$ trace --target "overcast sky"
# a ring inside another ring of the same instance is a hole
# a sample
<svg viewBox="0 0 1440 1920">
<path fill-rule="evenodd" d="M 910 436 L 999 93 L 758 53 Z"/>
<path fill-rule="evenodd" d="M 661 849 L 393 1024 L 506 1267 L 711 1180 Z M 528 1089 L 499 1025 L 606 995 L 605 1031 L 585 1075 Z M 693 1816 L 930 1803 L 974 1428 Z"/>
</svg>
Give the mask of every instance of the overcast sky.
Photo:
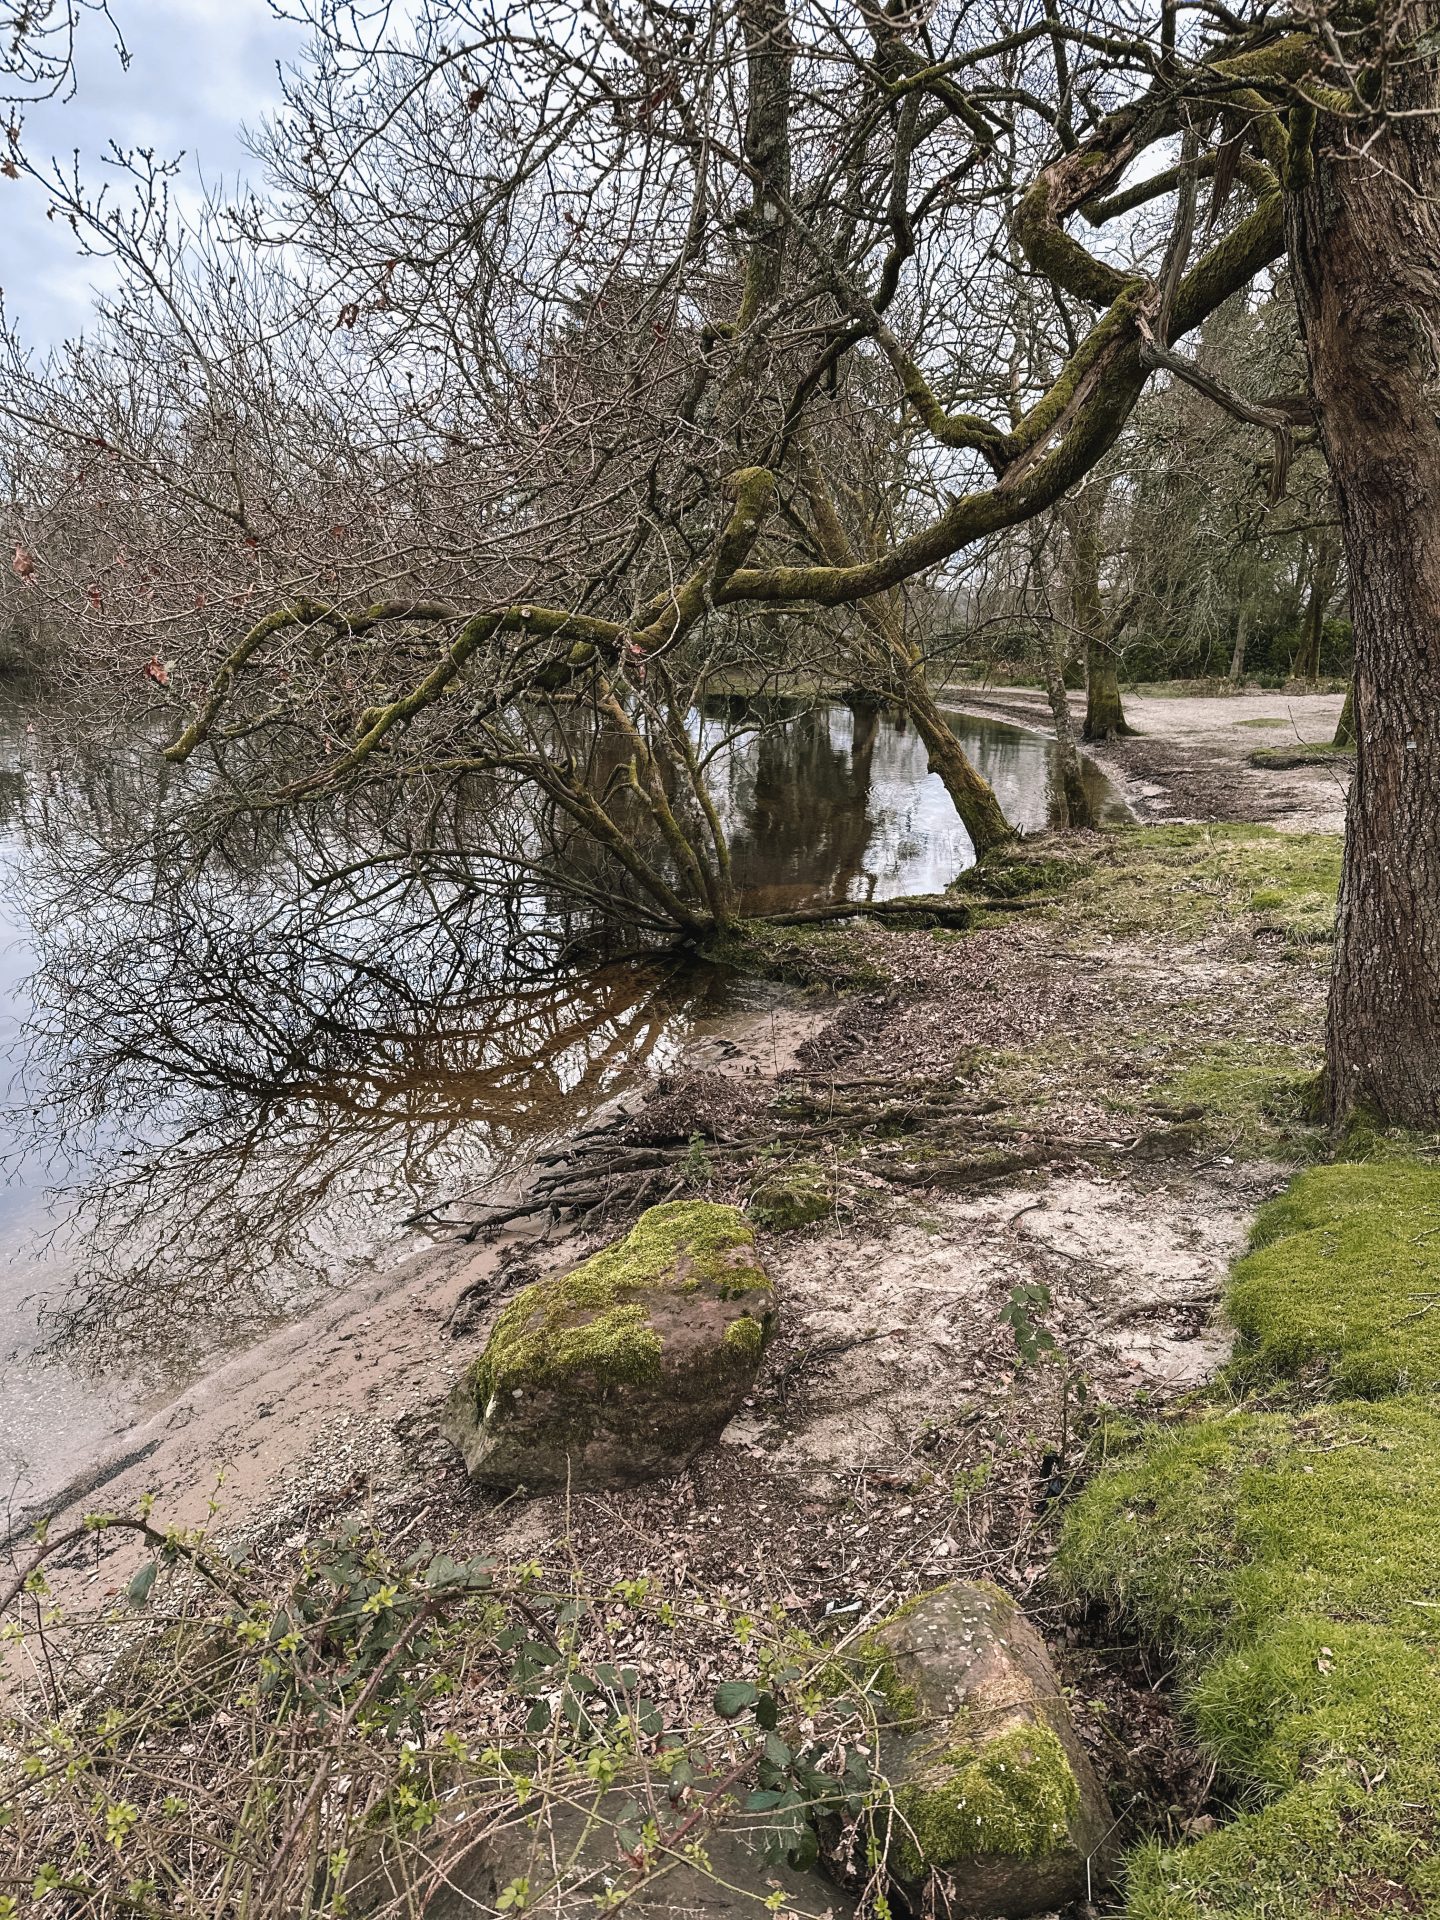
<svg viewBox="0 0 1440 1920">
<path fill-rule="evenodd" d="M 172 157 L 183 151 L 185 180 L 197 191 L 200 178 L 230 181 L 249 166 L 238 132 L 279 101 L 276 62 L 290 63 L 304 46 L 302 29 L 275 18 L 265 0 L 119 0 L 114 8 L 133 58 L 123 71 L 104 23 L 87 18 L 80 48 L 75 97 L 30 108 L 25 117 L 22 148 L 33 161 L 78 151 L 88 178 L 102 179 L 101 159 L 111 138 L 123 146 L 153 146 L 158 156 Z M 84 327 L 100 266 L 77 257 L 69 226 L 46 220 L 46 200 L 32 182 L 0 180 L 0 289 L 26 340 L 41 348 Z"/>
</svg>

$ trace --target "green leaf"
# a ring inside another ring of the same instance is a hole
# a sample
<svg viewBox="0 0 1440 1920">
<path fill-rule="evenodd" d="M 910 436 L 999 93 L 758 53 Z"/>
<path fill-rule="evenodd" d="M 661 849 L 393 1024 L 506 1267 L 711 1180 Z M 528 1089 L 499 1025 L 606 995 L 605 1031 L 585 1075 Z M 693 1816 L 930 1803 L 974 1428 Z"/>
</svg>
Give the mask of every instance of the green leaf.
<svg viewBox="0 0 1440 1920">
<path fill-rule="evenodd" d="M 803 1871 L 814 1865 L 818 1857 L 818 1840 L 814 1831 L 807 1825 L 801 1829 L 797 1840 L 790 1852 L 791 1863 L 796 1868 Z"/>
<path fill-rule="evenodd" d="M 777 1727 L 779 1714 L 778 1703 L 774 1695 L 770 1693 L 763 1693 L 757 1702 L 755 1717 L 760 1728 L 768 1732 Z"/>
<path fill-rule="evenodd" d="M 135 1574 L 127 1587 L 126 1596 L 129 1603 L 136 1608 L 142 1608 L 146 1605 L 158 1574 L 158 1562 L 153 1560 L 144 1564 Z"/>
<path fill-rule="evenodd" d="M 744 1681 L 727 1681 L 718 1685 L 714 1699 L 714 1709 L 723 1719 L 732 1720 L 758 1701 L 760 1692 L 754 1684 Z"/>
</svg>

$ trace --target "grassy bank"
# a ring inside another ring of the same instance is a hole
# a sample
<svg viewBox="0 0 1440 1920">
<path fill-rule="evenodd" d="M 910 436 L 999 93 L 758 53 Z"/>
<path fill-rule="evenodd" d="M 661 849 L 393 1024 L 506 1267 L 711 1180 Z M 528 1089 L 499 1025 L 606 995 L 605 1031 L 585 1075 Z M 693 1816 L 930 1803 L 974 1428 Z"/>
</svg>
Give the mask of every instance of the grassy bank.
<svg viewBox="0 0 1440 1920">
<path fill-rule="evenodd" d="M 1056 1572 L 1064 1588 L 1177 1660 L 1182 1698 L 1234 1809 L 1212 1834 L 1183 1849 L 1146 1848 L 1132 1861 L 1125 1910 L 1132 1920 L 1321 1920 L 1321 1916 L 1440 1912 L 1440 1322 L 1440 1173 L 1413 1161 L 1314 1167 L 1259 1216 L 1250 1253 L 1237 1265 L 1226 1303 L 1239 1335 L 1236 1359 L 1203 1409 L 1145 1436 L 1091 1484 L 1068 1518 Z"/>
</svg>

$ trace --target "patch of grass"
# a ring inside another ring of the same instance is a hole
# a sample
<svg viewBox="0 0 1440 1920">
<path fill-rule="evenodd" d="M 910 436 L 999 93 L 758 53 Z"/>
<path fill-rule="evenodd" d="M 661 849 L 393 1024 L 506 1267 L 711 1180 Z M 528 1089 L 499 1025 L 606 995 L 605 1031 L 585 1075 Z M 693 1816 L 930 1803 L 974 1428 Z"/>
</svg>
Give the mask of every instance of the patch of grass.
<svg viewBox="0 0 1440 1920">
<path fill-rule="evenodd" d="M 1254 717 L 1238 720 L 1235 725 L 1247 728 L 1258 729 L 1276 729 L 1290 726 L 1289 720 L 1282 717 Z"/>
<path fill-rule="evenodd" d="M 1244 1381 L 1320 1376 L 1340 1395 L 1370 1398 L 1414 1389 L 1440 1389 L 1440 1173 L 1413 1163 L 1393 1162 L 1330 1165 L 1309 1171 L 1262 1211 L 1256 1223 L 1250 1254 L 1238 1265 L 1226 1304 L 1242 1339 L 1235 1372 Z"/>
<path fill-rule="evenodd" d="M 1319 1149 L 1321 1135 L 1314 1121 L 1313 1088 L 1319 1059 L 1289 1047 L 1239 1042 L 1187 1051 L 1186 1065 L 1156 1084 L 1154 1091 L 1179 1107 L 1202 1107 L 1205 1135 L 1249 1156 L 1272 1155 L 1286 1159 L 1307 1158 Z"/>
<path fill-rule="evenodd" d="M 951 883 L 947 891 L 953 894 L 972 894 L 1007 900 L 1026 898 L 1038 894 L 1059 893 L 1090 871 L 1090 861 L 1045 852 L 1042 847 L 1010 844 L 985 856 Z"/>
<path fill-rule="evenodd" d="M 1320 1920 L 1353 1913 L 1440 1914 L 1440 1438 L 1440 1401 L 1424 1388 L 1440 1383 L 1440 1326 L 1430 1327 L 1429 1299 L 1440 1301 L 1440 1175 L 1411 1161 L 1314 1168 L 1262 1212 L 1228 1298 L 1243 1344 L 1230 1385 L 1260 1378 L 1374 1396 L 1258 1413 L 1230 1409 L 1152 1432 L 1109 1464 L 1070 1509 L 1056 1571 L 1062 1585 L 1174 1652 L 1187 1711 L 1239 1801 L 1239 1815 L 1191 1847 L 1146 1847 L 1131 1862 L 1124 1910 L 1131 1920 Z"/>
<path fill-rule="evenodd" d="M 1076 908 L 1114 934 L 1168 930 L 1191 937 L 1226 924 L 1279 931 L 1300 942 L 1330 937 L 1340 874 L 1341 838 L 1330 834 L 1290 834 L 1259 826 L 1213 824 L 1120 830 L 1111 835 L 1089 875 L 1077 880 L 1070 897 Z"/>
<path fill-rule="evenodd" d="M 1353 760 L 1356 751 L 1353 743 L 1338 744 L 1333 740 L 1303 742 L 1253 750 L 1248 756 L 1251 765 L 1262 769 L 1281 770 Z"/>
</svg>

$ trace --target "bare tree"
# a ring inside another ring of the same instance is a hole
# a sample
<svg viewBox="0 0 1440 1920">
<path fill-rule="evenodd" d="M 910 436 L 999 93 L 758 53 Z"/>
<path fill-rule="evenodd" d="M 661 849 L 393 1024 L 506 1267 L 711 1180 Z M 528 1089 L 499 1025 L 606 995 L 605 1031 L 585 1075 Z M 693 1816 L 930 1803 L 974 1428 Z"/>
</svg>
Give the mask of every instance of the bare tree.
<svg viewBox="0 0 1440 1920">
<path fill-rule="evenodd" d="M 94 341 L 40 375 L 13 356 L 4 381 L 10 415 L 35 443 L 14 452 L 26 574 L 88 622 L 93 649 L 174 709 L 176 762 L 207 753 L 236 802 L 258 807 L 464 762 L 513 771 L 622 856 L 614 819 L 574 766 L 515 744 L 516 705 L 581 693 L 633 738 L 632 785 L 669 849 L 662 912 L 688 933 L 716 923 L 715 895 L 686 859 L 658 748 L 676 702 L 657 678 L 824 612 L 867 661 L 889 657 L 920 718 L 930 693 L 889 636 L 896 592 L 1056 506 L 1113 449 L 1150 377 L 1179 381 L 1274 438 L 1279 466 L 1307 398 L 1248 398 L 1186 352 L 1186 338 L 1291 245 L 1325 445 L 1337 474 L 1361 648 L 1359 809 L 1367 808 L 1366 713 L 1393 669 L 1417 685 L 1419 654 L 1371 641 L 1376 567 L 1423 609 L 1422 538 L 1355 504 L 1375 482 L 1366 408 L 1384 411 L 1420 461 L 1433 435 L 1418 347 L 1400 380 L 1393 342 L 1434 337 L 1429 271 L 1436 67 L 1419 0 L 1291 17 L 1202 6 L 959 4 L 922 16 L 761 0 L 690 14 L 643 0 L 632 8 L 436 6 L 397 36 L 329 7 L 317 12 L 315 54 L 262 143 L 274 189 L 180 244 L 155 170 L 137 162 L 139 200 L 124 215 L 53 179 L 58 209 L 119 258 L 125 285 Z M 1420 1093 L 1400 1098 L 1395 1074 L 1339 1072 L 1340 1033 L 1384 984 L 1374 977 L 1361 835 L 1347 882 L 1331 1067 L 1339 1112 L 1363 1080 L 1402 1117 L 1440 1103 L 1440 1040 Z M 884 515 L 859 529 L 826 469 L 837 420 L 878 407 L 913 423 Z M 1016 352 L 1016 274 L 1039 283 L 1065 342 L 1058 362 Z M 931 752 L 982 850 L 1004 825 L 935 727 Z M 106 563 L 93 579 L 40 537 L 70 487 Z M 1382 284 L 1404 249 L 1402 326 L 1349 288 Z M 1427 962 L 1408 991 L 1422 1032 L 1440 1018 Z M 1411 915 L 1431 876 L 1406 856 L 1399 893 Z M 1429 793 L 1430 757 L 1414 754 L 1394 775 Z"/>
</svg>

